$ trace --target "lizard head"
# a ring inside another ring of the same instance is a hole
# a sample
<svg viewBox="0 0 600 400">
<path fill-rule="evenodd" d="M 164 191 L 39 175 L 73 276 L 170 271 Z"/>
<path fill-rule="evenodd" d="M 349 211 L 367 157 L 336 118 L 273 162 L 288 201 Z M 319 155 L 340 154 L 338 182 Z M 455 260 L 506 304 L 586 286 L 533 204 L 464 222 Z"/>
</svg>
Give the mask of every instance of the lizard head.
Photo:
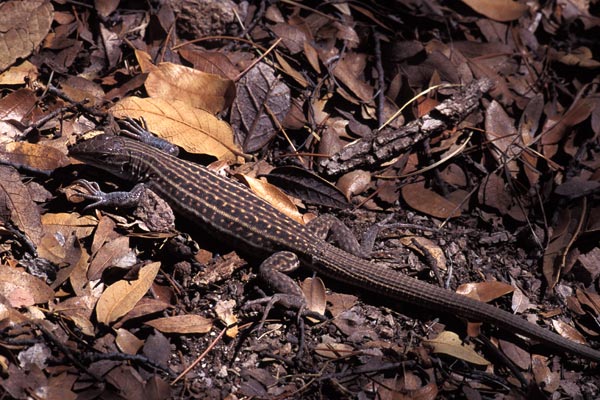
<svg viewBox="0 0 600 400">
<path fill-rule="evenodd" d="M 69 147 L 69 156 L 90 165 L 109 172 L 114 175 L 127 180 L 135 180 L 144 176 L 140 170 L 140 163 L 136 163 L 136 158 L 131 154 L 135 154 L 132 149 L 141 144 L 134 140 L 117 136 L 105 134 L 101 134 L 90 139 L 78 142 Z"/>
</svg>

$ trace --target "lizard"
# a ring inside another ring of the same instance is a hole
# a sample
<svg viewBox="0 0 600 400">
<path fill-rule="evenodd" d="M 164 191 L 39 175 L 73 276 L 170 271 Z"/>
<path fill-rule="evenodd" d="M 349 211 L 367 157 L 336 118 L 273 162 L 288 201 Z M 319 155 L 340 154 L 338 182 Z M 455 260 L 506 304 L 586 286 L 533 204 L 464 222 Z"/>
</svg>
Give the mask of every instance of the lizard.
<svg viewBox="0 0 600 400">
<path fill-rule="evenodd" d="M 219 175 L 203 166 L 179 158 L 136 140 L 120 136 L 102 134 L 93 138 L 76 143 L 69 148 L 69 156 L 123 179 L 139 183 L 128 201 L 135 202 L 140 187 L 147 187 L 165 200 L 180 215 L 221 240 L 226 241 L 243 254 L 264 258 L 263 266 L 302 264 L 322 275 L 379 295 L 432 310 L 460 316 L 472 321 L 491 323 L 502 329 L 524 335 L 562 352 L 571 353 L 596 362 L 600 361 L 600 351 L 588 346 L 574 342 L 536 324 L 494 306 L 408 276 L 398 271 L 368 261 L 333 245 L 315 234 L 306 226 L 291 219 L 238 183 Z M 92 206 L 111 204 L 111 199 L 104 196 L 90 197 L 98 200 Z M 118 195 L 120 202 L 126 196 Z"/>
</svg>

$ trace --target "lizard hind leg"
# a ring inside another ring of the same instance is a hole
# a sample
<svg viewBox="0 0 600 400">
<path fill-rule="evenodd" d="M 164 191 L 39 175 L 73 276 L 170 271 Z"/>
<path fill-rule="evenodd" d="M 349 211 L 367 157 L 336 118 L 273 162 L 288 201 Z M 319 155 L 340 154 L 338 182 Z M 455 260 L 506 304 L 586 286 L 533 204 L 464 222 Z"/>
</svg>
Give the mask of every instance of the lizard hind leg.
<svg viewBox="0 0 600 400">
<path fill-rule="evenodd" d="M 328 214 L 323 214 L 312 220 L 307 225 L 308 229 L 316 236 L 321 239 L 332 243 L 349 253 L 364 259 L 369 258 L 377 236 L 382 229 L 386 228 L 387 224 L 393 215 L 389 216 L 382 221 L 375 224 L 365 232 L 360 243 L 353 232 L 340 220 L 336 217 Z"/>
</svg>

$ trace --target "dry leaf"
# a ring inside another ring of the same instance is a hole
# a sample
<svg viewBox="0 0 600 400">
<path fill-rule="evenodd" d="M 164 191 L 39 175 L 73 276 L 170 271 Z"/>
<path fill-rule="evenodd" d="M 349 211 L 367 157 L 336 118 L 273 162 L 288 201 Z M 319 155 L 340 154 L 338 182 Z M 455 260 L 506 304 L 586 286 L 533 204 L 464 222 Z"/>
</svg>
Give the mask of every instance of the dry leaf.
<svg viewBox="0 0 600 400">
<path fill-rule="evenodd" d="M 113 327 L 118 328 L 122 326 L 126 322 L 132 319 L 141 317 L 145 317 L 149 315 L 161 312 L 172 306 L 170 304 L 163 300 L 146 297 L 143 297 L 135 306 L 135 307 L 119 320 Z"/>
<path fill-rule="evenodd" d="M 461 340 L 458 335 L 453 332 L 447 331 L 442 331 L 435 339 L 423 341 L 428 345 L 432 346 L 435 353 L 439 353 L 446 354 L 459 359 L 478 365 L 489 365 L 489 362 L 474 351 L 472 347 L 466 346 Z"/>
<path fill-rule="evenodd" d="M 89 337 L 95 337 L 95 331 L 94 326 L 88 317 L 81 315 L 77 313 L 69 313 L 66 318 L 70 319 L 79 330 L 85 335 Z M 66 313 L 61 313 L 64 314 Z"/>
<path fill-rule="evenodd" d="M 444 252 L 441 247 L 431 240 L 423 237 L 417 236 L 406 236 L 400 239 L 400 241 L 403 245 L 409 248 L 422 255 L 425 255 L 432 258 L 435 262 L 435 265 L 438 269 L 445 270 L 447 269 L 447 261 Z"/>
<path fill-rule="evenodd" d="M 512 0 L 461 0 L 467 5 L 477 12 L 493 20 L 504 22 L 512 21 L 518 19 L 527 12 L 528 6 Z"/>
<path fill-rule="evenodd" d="M 8 300 L 11 306 L 16 308 L 20 307 L 31 306 L 35 304 L 40 304 L 49 302 L 54 296 L 54 291 L 42 280 L 27 273 L 10 267 L 3 264 L 0 268 L 0 295 Z"/>
<path fill-rule="evenodd" d="M 17 65 L 12 67 L 0 74 L 0 85 L 24 85 L 28 81 L 35 81 L 38 76 L 38 72 L 37 67 L 28 61 L 24 61 Z"/>
<path fill-rule="evenodd" d="M 145 87 L 150 97 L 163 99 L 168 101 L 175 100 L 180 100 L 193 107 L 203 109 L 214 114 L 221 113 L 231 105 L 235 96 L 235 86 L 233 82 L 220 76 L 200 71 L 187 67 L 170 63 L 162 63 L 150 71 L 145 83 Z"/>
<path fill-rule="evenodd" d="M 119 349 L 124 353 L 133 355 L 137 354 L 140 349 L 143 345 L 144 341 L 139 339 L 132 333 L 125 329 L 121 328 L 116 330 L 117 334 L 115 341 L 115 343 Z"/>
<path fill-rule="evenodd" d="M 95 255 L 88 269 L 87 275 L 89 280 L 92 281 L 100 279 L 104 271 L 108 268 L 114 266 L 125 268 L 133 265 L 136 261 L 135 255 L 129 245 L 129 238 L 125 236 L 120 236 L 102 246 Z M 125 261 L 125 265 L 120 264 Z"/>
<path fill-rule="evenodd" d="M 273 68 L 264 63 L 260 62 L 246 73 L 238 82 L 237 96 L 232 108 L 230 121 L 234 127 L 237 140 L 243 145 L 244 152 L 253 152 L 259 150 L 275 136 L 280 130 L 281 124 L 291 107 L 290 90 L 288 86 L 275 77 Z"/>
<path fill-rule="evenodd" d="M 556 371 L 556 372 L 551 371 L 547 364 L 547 358 L 539 355 L 533 355 L 532 362 L 532 371 L 534 375 L 536 383 L 546 391 L 546 392 L 551 393 L 555 392 L 559 388 L 560 382 L 560 372 Z"/>
<path fill-rule="evenodd" d="M 20 174 L 12 167 L 0 165 L 0 221 L 4 220 L 6 215 L 20 230 L 24 232 L 36 246 L 40 245 L 43 234 L 41 219 L 38 208 L 32 200 L 28 190 L 22 182 Z"/>
<path fill-rule="evenodd" d="M 348 344 L 340 343 L 320 343 L 315 346 L 315 353 L 323 357 L 333 359 L 345 357 L 349 355 L 354 352 L 354 348 Z"/>
<path fill-rule="evenodd" d="M 39 0 L 30 0 L 26 1 L 18 0 L 6 2 L 0 5 L 0 71 L 4 70 L 12 64 L 18 58 L 22 58 L 30 55 L 41 42 L 50 29 L 53 18 L 53 9 L 52 5 L 49 1 Z"/>
<path fill-rule="evenodd" d="M 401 190 L 402 195 L 407 204 L 414 209 L 437 218 L 451 218 L 460 216 L 460 207 L 452 202 L 436 193 L 424 187 L 424 182 L 418 182 L 403 186 Z"/>
<path fill-rule="evenodd" d="M 238 329 L 237 325 L 238 321 L 236 316 L 233 310 L 236 306 L 236 302 L 233 300 L 224 301 L 220 300 L 215 305 L 214 310 L 220 320 L 225 323 L 228 328 L 225 334 L 232 339 L 238 335 Z"/>
<path fill-rule="evenodd" d="M 231 127 L 225 122 L 220 120 L 209 112 L 192 107 L 185 103 L 177 100 L 169 101 L 162 99 L 151 98 L 127 97 L 112 107 L 111 112 L 117 117 L 144 118 L 150 131 L 191 153 L 212 155 L 219 159 L 235 161 L 236 155 L 241 154 L 241 150 L 234 142 Z"/>
<path fill-rule="evenodd" d="M 153 262 L 141 268 L 138 275 L 138 279 L 130 281 L 122 280 L 113 284 L 106 289 L 99 299 L 96 306 L 96 314 L 98 322 L 108 325 L 127 313 L 132 310 L 138 301 L 145 295 L 152 284 L 160 268 L 160 262 Z"/>
<path fill-rule="evenodd" d="M 190 315 L 183 315 L 160 318 L 146 322 L 146 324 L 164 333 L 196 334 L 208 333 L 212 328 L 213 325 L 211 320 L 198 315 L 188 314 Z"/>
<path fill-rule="evenodd" d="M 324 315 L 326 310 L 327 302 L 326 291 L 325 286 L 322 280 L 318 278 L 308 278 L 303 281 L 301 285 L 301 288 L 305 296 L 307 303 L 307 309 L 318 313 Z"/>
<path fill-rule="evenodd" d="M 0 163 L 7 164 L 17 167 L 23 167 L 29 170 L 45 173 L 49 173 L 60 167 L 64 167 L 70 164 L 69 158 L 64 153 L 53 147 L 25 142 L 10 142 L 0 146 Z"/>
<path fill-rule="evenodd" d="M 236 174 L 236 177 L 245 182 L 256 195 L 269 203 L 274 207 L 284 214 L 298 222 L 303 224 L 302 214 L 300 214 L 294 204 L 287 195 L 276 187 L 263 180 L 250 177 L 251 176 L 240 174 Z"/>
<path fill-rule="evenodd" d="M 517 346 L 513 343 L 500 339 L 498 344 L 504 354 L 513 362 L 519 367 L 523 370 L 528 370 L 531 366 L 531 354 L 527 351 Z"/>
<path fill-rule="evenodd" d="M 236 79 L 240 72 L 239 70 L 224 53 L 217 51 L 207 51 L 203 49 L 195 48 L 190 49 L 191 45 L 178 50 L 179 54 L 188 61 L 193 64 L 194 68 L 207 73 L 219 75 L 223 78 L 234 80 Z"/>
<path fill-rule="evenodd" d="M 582 344 L 587 346 L 585 339 L 581 333 L 571 326 L 559 320 L 552 320 L 552 324 L 556 331 L 562 336 L 574 342 Z"/>
<path fill-rule="evenodd" d="M 8 94 L 0 99 L 0 130 L 3 134 L 0 137 L 3 141 L 7 141 L 8 138 L 13 138 L 18 136 L 21 134 L 21 130 L 10 121 L 22 122 L 35 106 L 38 99 L 34 92 L 28 89 L 22 88 Z"/>
<path fill-rule="evenodd" d="M 524 146 L 520 136 L 517 131 L 514 121 L 497 101 L 493 100 L 487 108 L 485 114 L 485 136 L 492 145 L 492 154 L 499 164 L 503 165 L 507 165 L 508 169 L 514 178 L 519 173 L 519 166 L 517 160 L 523 150 Z"/>
<path fill-rule="evenodd" d="M 514 291 L 512 286 L 505 283 L 494 281 L 486 281 L 488 282 L 473 283 L 469 283 L 461 285 L 457 288 L 456 292 L 479 301 L 488 302 Z"/>
</svg>

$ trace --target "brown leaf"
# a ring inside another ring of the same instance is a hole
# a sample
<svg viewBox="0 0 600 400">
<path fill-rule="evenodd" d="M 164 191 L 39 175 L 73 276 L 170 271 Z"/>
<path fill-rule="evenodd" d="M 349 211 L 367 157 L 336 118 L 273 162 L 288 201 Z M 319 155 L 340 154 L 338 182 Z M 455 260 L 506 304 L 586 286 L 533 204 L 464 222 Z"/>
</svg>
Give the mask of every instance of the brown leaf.
<svg viewBox="0 0 600 400">
<path fill-rule="evenodd" d="M 160 266 L 160 262 L 153 262 L 141 268 L 138 275 L 138 279 L 130 281 L 122 280 L 115 283 L 108 287 L 99 298 L 96 307 L 96 314 L 98 322 L 102 323 L 107 325 L 129 312 L 146 293 L 151 286 L 159 270 Z"/>
<path fill-rule="evenodd" d="M 19 64 L 12 67 L 0 74 L 0 85 L 24 85 L 28 81 L 33 81 L 37 80 L 38 74 L 37 67 L 28 61 L 24 61 Z"/>
<path fill-rule="evenodd" d="M 222 301 L 222 300 L 215 304 L 214 310 L 218 318 L 228 327 L 226 334 L 228 337 L 233 338 L 237 337 L 239 331 L 237 325 L 238 321 L 237 317 L 234 312 L 234 308 L 237 306 L 235 300 Z"/>
<path fill-rule="evenodd" d="M 18 127 L 7 121 L 12 120 L 18 122 L 22 122 L 23 120 L 34 107 L 38 99 L 34 92 L 28 89 L 20 89 L 7 95 L 0 99 L 0 131 L 3 132 L 3 136 L 12 137 L 18 136 L 21 132 Z"/>
<path fill-rule="evenodd" d="M 555 155 L 558 150 L 557 144 L 570 132 L 572 127 L 587 119 L 597 105 L 597 101 L 592 98 L 579 98 L 579 100 L 573 103 L 569 109 L 562 115 L 554 116 L 549 118 L 544 125 L 543 131 L 541 135 L 541 141 L 543 154 L 550 158 Z"/>
<path fill-rule="evenodd" d="M 41 304 L 49 302 L 54 296 L 54 291 L 45 283 L 40 279 L 22 271 L 3 265 L 0 269 L 0 295 L 7 299 L 12 307 L 16 308 L 21 307 L 31 306 L 35 304 Z"/>
<path fill-rule="evenodd" d="M 495 159 L 501 164 L 506 164 L 513 177 L 519 172 L 519 167 L 515 158 L 517 158 L 523 150 L 523 144 L 515 126 L 514 120 L 512 120 L 499 102 L 493 100 L 487 108 L 485 115 L 485 132 L 487 140 L 492 144 L 492 153 Z"/>
<path fill-rule="evenodd" d="M 206 72 L 206 73 L 215 74 L 227 79 L 235 80 L 240 72 L 238 68 L 230 61 L 226 54 L 216 51 L 208 51 L 197 48 L 189 48 L 192 46 L 186 46 L 186 47 L 178 50 L 179 53 L 183 58 L 192 63 L 195 69 Z"/>
<path fill-rule="evenodd" d="M 556 391 L 559 387 L 560 383 L 560 373 L 551 371 L 547 364 L 547 358 L 539 355 L 534 355 L 532 359 L 532 371 L 535 378 L 535 382 L 547 392 L 552 393 Z"/>
<path fill-rule="evenodd" d="M 447 269 L 447 261 L 443 251 L 440 246 L 433 241 L 424 237 L 416 236 L 406 236 L 400 239 L 400 240 L 403 245 L 413 250 L 421 255 L 424 255 L 434 261 L 437 268 L 445 270 Z"/>
<path fill-rule="evenodd" d="M 513 343 L 499 339 L 499 346 L 502 350 L 502 351 L 509 359 L 523 370 L 528 370 L 531 365 L 531 356 L 529 352 L 516 345 Z"/>
<path fill-rule="evenodd" d="M 562 336 L 572 341 L 580 344 L 587 345 L 587 343 L 583 335 L 571 326 L 559 320 L 552 320 L 552 324 L 555 330 Z"/>
<path fill-rule="evenodd" d="M 68 97 L 75 101 L 80 102 L 86 100 L 88 105 L 96 106 L 101 104 L 101 101 L 105 95 L 104 91 L 100 85 L 90 80 L 77 76 L 70 76 L 61 83 L 61 89 Z"/>
<path fill-rule="evenodd" d="M 460 294 L 464 295 L 483 302 L 488 302 L 514 291 L 512 286 L 505 283 L 494 281 L 485 281 L 487 282 L 471 283 L 460 285 L 456 292 Z"/>
<path fill-rule="evenodd" d="M 0 220 L 6 220 L 5 216 L 9 218 L 19 229 L 25 233 L 28 237 L 36 246 L 40 244 L 43 234 L 40 214 L 37 206 L 32 200 L 26 187 L 22 182 L 19 173 L 12 167 L 0 165 Z"/>
<path fill-rule="evenodd" d="M 119 4 L 119 0 L 94 0 L 94 4 L 95 8 L 99 15 L 103 17 L 107 17 L 114 12 L 117 8 Z"/>
<path fill-rule="evenodd" d="M 317 312 L 324 316 L 327 304 L 326 293 L 325 285 L 321 279 L 317 277 L 318 278 L 307 278 L 302 282 L 301 287 L 307 301 L 307 309 L 311 311 Z"/>
<path fill-rule="evenodd" d="M 594 59 L 592 51 L 587 47 L 582 46 L 574 49 L 570 52 L 560 51 L 551 51 L 552 58 L 566 65 L 580 67 L 590 69 L 595 69 L 600 67 L 600 62 Z"/>
<path fill-rule="evenodd" d="M 235 96 L 235 86 L 233 82 L 220 76 L 200 71 L 187 67 L 170 63 L 160 63 L 158 67 L 151 70 L 145 82 L 145 87 L 150 97 L 164 99 L 168 101 L 175 100 L 180 100 L 193 107 L 202 109 L 214 114 L 222 112 L 232 104 Z"/>
<path fill-rule="evenodd" d="M 477 12 L 493 20 L 504 22 L 512 21 L 518 19 L 527 12 L 528 6 L 512 0 L 461 0 L 467 5 Z"/>
<path fill-rule="evenodd" d="M 417 182 L 411 184 L 405 185 L 401 190 L 402 195 L 407 204 L 414 209 L 437 218 L 452 218 L 460 216 L 460 209 L 457 204 L 454 203 L 434 192 L 424 187 L 424 182 Z"/>
<path fill-rule="evenodd" d="M 335 65 L 334 76 L 340 80 L 360 101 L 367 103 L 371 102 L 373 99 L 373 87 L 364 81 L 360 74 L 362 71 L 361 66 L 364 65 L 364 61 L 360 62 L 365 56 L 349 52 Z"/>
<path fill-rule="evenodd" d="M 513 200 L 509 193 L 506 189 L 504 180 L 495 174 L 491 174 L 483 181 L 478 194 L 479 202 L 484 205 L 491 207 L 499 211 L 503 215 L 507 214 L 509 210 Z"/>
<path fill-rule="evenodd" d="M 149 315 L 161 312 L 165 310 L 171 306 L 163 300 L 145 297 L 144 296 L 135 306 L 135 307 L 119 320 L 113 327 L 118 328 L 122 326 L 126 322 L 133 319 L 141 317 L 145 317 Z"/>
<path fill-rule="evenodd" d="M 232 108 L 231 117 L 231 122 L 239 143 L 243 143 L 244 152 L 253 152 L 259 150 L 279 132 L 281 125 L 290 108 L 290 88 L 275 77 L 274 70 L 265 63 L 260 62 L 245 74 L 238 83 L 237 96 Z"/>
<path fill-rule="evenodd" d="M 95 337 L 95 332 L 94 325 L 89 319 L 89 317 L 84 316 L 77 313 L 70 313 L 66 318 L 72 321 L 77 328 L 85 335 L 91 337 Z M 61 313 L 64 314 L 66 313 Z"/>
<path fill-rule="evenodd" d="M 80 215 L 76 213 L 46 213 L 41 216 L 41 221 L 44 227 L 44 232 L 52 234 L 59 234 L 64 237 L 66 237 L 74 233 L 80 239 L 87 237 L 91 234 L 98 224 L 98 220 L 94 216 L 88 215 Z"/>
<path fill-rule="evenodd" d="M 200 109 L 194 108 L 183 102 L 177 100 L 169 101 L 162 99 L 151 98 L 127 97 L 115 105 L 110 111 L 117 117 L 123 118 L 128 116 L 132 118 L 144 118 L 150 131 L 191 153 L 206 154 L 212 155 L 220 159 L 235 161 L 237 155 L 242 152 L 234 142 L 231 127 L 210 113 Z"/>
<path fill-rule="evenodd" d="M 101 247 L 112 240 L 116 239 L 120 235 L 115 231 L 116 225 L 113 219 L 106 216 L 102 216 L 98 222 L 96 229 L 90 249 L 92 254 L 96 254 Z"/>
<path fill-rule="evenodd" d="M 348 344 L 342 343 L 320 343 L 315 346 L 315 353 L 323 357 L 333 359 L 346 357 L 354 352 L 354 348 Z"/>
<path fill-rule="evenodd" d="M 160 318 L 146 322 L 144 323 L 164 333 L 178 333 L 183 334 L 206 333 L 210 331 L 213 325 L 211 320 L 198 315 L 189 314 L 187 315 L 183 315 Z"/>
<path fill-rule="evenodd" d="M 143 346 L 144 342 L 136 337 L 134 334 L 123 328 L 116 329 L 117 334 L 116 338 L 115 343 L 121 352 L 134 355 L 138 353 L 139 349 Z"/>
<path fill-rule="evenodd" d="M 58 168 L 66 166 L 70 164 L 69 158 L 62 152 L 54 147 L 24 142 L 10 142 L 0 146 L 0 162 L 17 167 L 23 167 L 29 170 L 45 173 L 49 173 Z"/>
<path fill-rule="evenodd" d="M 274 52 L 276 58 L 282 70 L 304 88 L 308 87 L 308 83 L 302 74 L 295 69 L 286 61 L 284 57 L 279 54 L 279 52 Z"/>
<path fill-rule="evenodd" d="M 353 307 L 356 303 L 358 299 L 357 296 L 345 294 L 334 293 L 327 295 L 327 301 L 332 305 L 328 308 L 334 318 L 343 312 L 348 310 Z"/>
<path fill-rule="evenodd" d="M 371 173 L 363 170 L 358 169 L 350 172 L 341 176 L 336 184 L 337 187 L 344 193 L 345 197 L 349 199 L 353 196 L 361 193 L 366 190 L 371 180 Z"/>
<path fill-rule="evenodd" d="M 131 266 L 135 261 L 135 256 L 129 246 L 129 238 L 125 236 L 120 236 L 102 246 L 95 255 L 88 269 L 87 275 L 89 280 L 93 281 L 101 278 L 103 273 L 106 269 L 120 263 L 124 258 L 127 267 Z"/>
<path fill-rule="evenodd" d="M 17 0 L 6 2 L 0 5 L 0 54 L 0 71 L 4 70 L 12 64 L 18 58 L 29 56 L 41 42 L 48 32 L 50 28 L 53 18 L 53 8 L 50 2 L 42 0 L 34 0 L 24 1 Z"/>
<path fill-rule="evenodd" d="M 304 47 L 304 43 L 308 40 L 307 36 L 303 30 L 296 26 L 291 25 L 286 23 L 278 23 L 270 27 L 270 28 L 274 34 L 278 37 L 282 39 L 282 42 L 292 55 L 296 54 L 302 51 Z"/>
</svg>

